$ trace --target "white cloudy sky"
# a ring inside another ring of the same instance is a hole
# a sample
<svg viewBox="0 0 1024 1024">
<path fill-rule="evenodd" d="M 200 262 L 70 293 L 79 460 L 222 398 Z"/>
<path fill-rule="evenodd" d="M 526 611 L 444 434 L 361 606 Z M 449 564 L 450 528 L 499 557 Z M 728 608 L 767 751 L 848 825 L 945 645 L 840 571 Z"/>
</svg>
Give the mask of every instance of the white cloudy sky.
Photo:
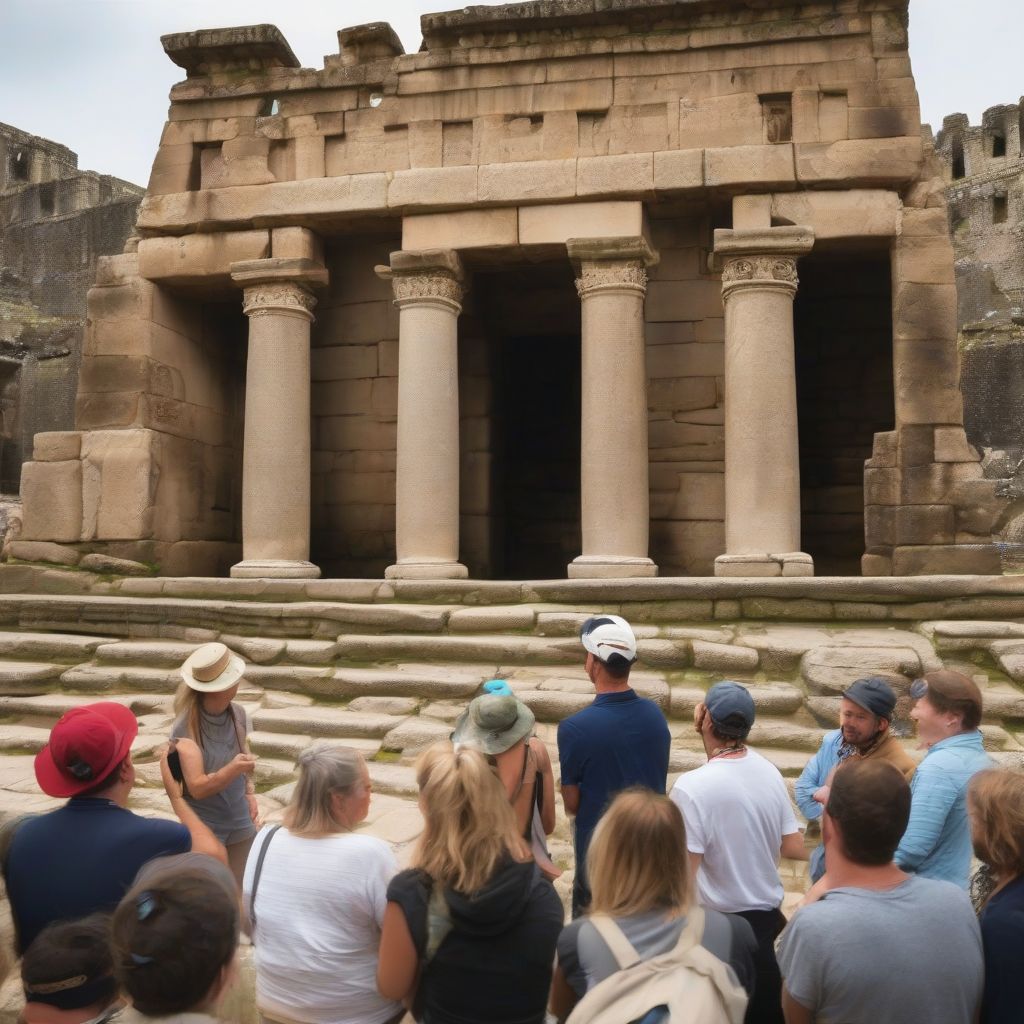
<svg viewBox="0 0 1024 1024">
<path fill-rule="evenodd" d="M 390 20 L 408 50 L 419 49 L 419 14 L 455 6 L 443 0 L 381 0 L 373 5 L 349 4 L 335 0 L 0 0 L 0 121 L 55 140 L 80 153 L 80 165 L 145 184 L 165 116 L 169 87 L 185 75 L 162 54 L 159 35 L 196 28 L 272 22 L 281 29 L 304 66 L 321 67 L 324 54 L 337 51 L 336 29 L 377 20 Z M 986 106 L 1016 101 L 1024 92 L 1024 74 L 1019 54 L 1024 31 L 1024 5 L 1018 0 L 911 0 L 911 52 L 925 120 L 937 128 L 945 114 L 963 110 L 976 124 Z"/>
</svg>

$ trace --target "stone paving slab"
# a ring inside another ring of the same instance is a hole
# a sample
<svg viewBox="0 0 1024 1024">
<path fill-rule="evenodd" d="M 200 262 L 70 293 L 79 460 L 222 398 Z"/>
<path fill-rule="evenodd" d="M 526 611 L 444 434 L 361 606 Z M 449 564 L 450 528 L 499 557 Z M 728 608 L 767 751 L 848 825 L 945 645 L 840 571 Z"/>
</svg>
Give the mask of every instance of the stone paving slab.
<svg viewBox="0 0 1024 1024">
<path fill-rule="evenodd" d="M 269 710 L 257 710 L 252 717 L 254 728 L 266 732 L 283 733 L 294 732 L 312 736 L 347 737 L 382 737 L 405 721 L 406 716 L 367 713 L 336 706 L 312 705 L 307 707 Z"/>
<path fill-rule="evenodd" d="M 44 693 L 51 689 L 55 682 L 67 666 L 49 663 L 18 661 L 0 661 L 0 695 L 37 694 Z"/>
</svg>

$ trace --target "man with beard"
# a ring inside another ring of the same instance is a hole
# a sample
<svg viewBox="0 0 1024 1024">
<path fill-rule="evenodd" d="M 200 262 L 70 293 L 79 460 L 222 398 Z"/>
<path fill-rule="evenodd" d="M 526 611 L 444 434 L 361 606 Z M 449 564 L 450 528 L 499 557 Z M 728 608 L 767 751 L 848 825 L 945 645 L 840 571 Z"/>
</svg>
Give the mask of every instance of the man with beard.
<svg viewBox="0 0 1024 1024">
<path fill-rule="evenodd" d="M 891 687 L 881 678 L 873 677 L 856 680 L 843 695 L 840 707 L 840 728 L 826 734 L 817 753 L 806 766 L 795 786 L 795 794 L 797 805 L 808 821 L 820 818 L 827 799 L 829 782 L 835 769 L 849 758 L 875 758 L 892 763 L 909 783 L 914 774 L 916 762 L 889 729 L 897 699 Z M 819 845 L 812 853 L 809 868 L 812 881 L 817 882 L 825 872 L 824 846 Z"/>
</svg>

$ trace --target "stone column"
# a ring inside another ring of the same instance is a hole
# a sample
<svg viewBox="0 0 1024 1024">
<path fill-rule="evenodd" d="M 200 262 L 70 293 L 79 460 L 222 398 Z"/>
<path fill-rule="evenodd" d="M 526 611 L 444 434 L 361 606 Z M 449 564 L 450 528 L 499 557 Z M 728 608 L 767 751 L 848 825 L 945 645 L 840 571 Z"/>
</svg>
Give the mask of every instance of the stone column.
<svg viewBox="0 0 1024 1024">
<path fill-rule="evenodd" d="M 657 258 L 643 237 L 630 238 L 571 239 L 567 242 L 568 254 L 578 268 L 577 286 L 582 306 L 581 500 L 582 553 L 568 566 L 569 578 L 654 577 L 658 568 L 648 556 L 649 522 L 648 412 L 643 309 L 647 279 L 646 270 Z"/>
<path fill-rule="evenodd" d="M 379 275 L 391 279 L 399 312 L 399 346 L 396 499 L 396 563 L 386 569 L 386 578 L 439 579 L 468 577 L 467 568 L 459 562 L 459 408 L 457 344 L 464 276 L 458 256 L 448 249 L 392 252 L 389 267 L 377 267 Z"/>
<path fill-rule="evenodd" d="M 807 227 L 769 227 L 750 230 L 715 230 L 715 254 L 721 266 L 725 319 L 725 517 L 726 553 L 715 560 L 716 576 L 813 576 L 812 558 L 800 550 L 801 523 L 798 428 L 794 346 L 793 301 L 798 283 L 796 260 L 811 249 L 815 237 Z"/>
<path fill-rule="evenodd" d="M 318 578 L 321 570 L 310 562 L 310 486 L 311 444 L 310 421 L 310 330 L 315 302 L 310 286 L 327 282 L 324 268 L 306 259 L 270 259 L 232 263 L 232 279 L 244 289 L 243 309 L 250 321 L 246 382 L 243 465 L 242 523 L 243 560 L 231 568 L 231 577 L 255 578 Z"/>
</svg>

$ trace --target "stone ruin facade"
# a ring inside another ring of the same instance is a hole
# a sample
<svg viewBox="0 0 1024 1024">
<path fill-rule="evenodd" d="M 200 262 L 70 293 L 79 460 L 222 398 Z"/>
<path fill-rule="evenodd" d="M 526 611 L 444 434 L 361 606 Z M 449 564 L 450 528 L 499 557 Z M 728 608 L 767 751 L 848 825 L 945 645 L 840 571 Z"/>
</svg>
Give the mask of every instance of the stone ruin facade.
<svg viewBox="0 0 1024 1024">
<path fill-rule="evenodd" d="M 280 577 L 504 578 L 999 573 L 1003 564 L 992 532 L 1006 506 L 965 437 L 958 365 L 956 292 L 941 170 L 924 141 L 908 52 L 906 0 L 578 0 L 537 2 L 424 16 L 422 49 L 409 55 L 386 23 L 344 29 L 322 69 L 303 69 L 273 25 L 199 31 L 163 37 L 165 52 L 182 69 L 129 252 L 102 259 L 89 298 L 89 323 L 74 430 L 39 434 L 23 476 L 25 527 L 15 558 L 76 564 L 88 556 L 141 563 L 163 574 Z"/>
<path fill-rule="evenodd" d="M 1007 502 L 997 528 L 1007 543 L 1024 543 L 1024 149 L 1024 101 L 986 109 L 980 126 L 972 126 L 964 113 L 945 117 L 935 145 L 944 165 L 950 228 L 956 260 L 965 420 L 968 439 L 982 452 L 985 475 L 998 482 L 998 492 Z"/>
<path fill-rule="evenodd" d="M 71 430 L 76 425 L 75 400 L 81 362 L 87 292 L 92 285 L 99 256 L 120 253 L 131 235 L 143 189 L 115 177 L 78 169 L 78 156 L 63 146 L 0 123 L 0 494 L 8 498 L 18 494 L 23 461 L 31 459 L 34 434 L 42 431 Z"/>
</svg>

